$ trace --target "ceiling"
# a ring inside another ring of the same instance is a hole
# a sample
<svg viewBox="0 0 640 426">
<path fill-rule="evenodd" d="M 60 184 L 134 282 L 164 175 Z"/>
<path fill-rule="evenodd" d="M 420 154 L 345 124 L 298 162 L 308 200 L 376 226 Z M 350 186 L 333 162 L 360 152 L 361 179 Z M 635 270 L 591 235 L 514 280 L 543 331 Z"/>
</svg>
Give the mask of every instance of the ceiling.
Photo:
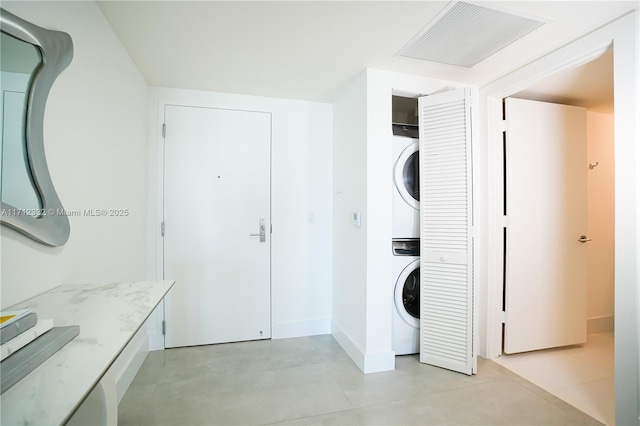
<svg viewBox="0 0 640 426">
<path fill-rule="evenodd" d="M 545 24 L 471 68 L 458 67 L 396 56 L 449 3 L 440 1 L 111 1 L 98 1 L 99 6 L 149 84 L 157 86 L 331 102 L 353 78 L 366 67 L 418 75 L 482 86 L 603 25 L 637 7 L 638 1 L 485 1 L 472 3 L 536 19 L 544 19 Z"/>
<path fill-rule="evenodd" d="M 613 50 L 609 49 L 600 57 L 582 66 L 559 72 L 537 82 L 523 91 L 516 93 L 511 97 L 585 107 L 591 111 L 613 114 L 614 101 L 613 92 Z"/>
</svg>

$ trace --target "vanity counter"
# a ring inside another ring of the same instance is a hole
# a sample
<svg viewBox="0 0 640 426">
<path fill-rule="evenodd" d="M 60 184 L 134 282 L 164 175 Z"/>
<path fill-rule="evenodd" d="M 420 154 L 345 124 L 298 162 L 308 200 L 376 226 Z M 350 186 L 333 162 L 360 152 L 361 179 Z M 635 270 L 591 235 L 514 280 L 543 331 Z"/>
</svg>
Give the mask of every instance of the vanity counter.
<svg viewBox="0 0 640 426">
<path fill-rule="evenodd" d="M 173 285 L 174 281 L 145 281 L 141 282 L 78 285 L 63 285 L 11 307 L 10 310 L 30 308 L 37 313 L 39 319 L 52 319 L 55 326 L 80 325 L 80 332 L 78 336 L 0 396 L 1 415 L 0 420 L 1 425 L 28 424 L 64 424 L 101 379 L 118 356 Z"/>
</svg>

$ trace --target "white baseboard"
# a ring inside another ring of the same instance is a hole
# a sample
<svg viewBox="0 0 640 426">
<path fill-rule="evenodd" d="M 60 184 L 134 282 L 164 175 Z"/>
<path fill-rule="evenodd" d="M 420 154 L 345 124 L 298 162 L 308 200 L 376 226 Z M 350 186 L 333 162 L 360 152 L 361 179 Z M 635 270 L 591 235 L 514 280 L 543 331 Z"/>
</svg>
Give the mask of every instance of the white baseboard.
<svg viewBox="0 0 640 426">
<path fill-rule="evenodd" d="M 154 334 L 149 334 L 148 339 L 149 337 L 149 351 L 154 351 L 163 350 L 165 349 L 164 344 L 164 337 L 165 336 L 160 333 L 152 333 Z"/>
<path fill-rule="evenodd" d="M 111 372 L 114 377 L 118 404 L 120 402 L 144 361 L 149 351 L 149 343 L 147 327 L 147 323 L 145 322 L 114 362 L 109 371 Z"/>
<path fill-rule="evenodd" d="M 119 404 L 146 358 L 149 351 L 154 350 L 164 350 L 164 336 L 162 333 L 162 323 L 164 315 L 163 304 L 160 303 L 136 333 L 111 366 L 109 372 L 114 379 L 118 404 Z"/>
<path fill-rule="evenodd" d="M 603 316 L 599 317 L 587 318 L 587 334 L 606 332 L 614 330 L 614 316 Z"/>
<path fill-rule="evenodd" d="M 334 322 L 332 322 L 332 335 L 358 367 L 365 374 L 384 371 L 395 370 L 395 353 L 392 351 L 366 353 L 360 349 L 344 331 Z"/>
<path fill-rule="evenodd" d="M 327 334 L 331 333 L 331 319 L 320 319 L 318 320 L 311 320 L 291 322 L 285 322 L 275 323 L 273 327 L 272 334 L 272 339 L 279 339 Z"/>
<path fill-rule="evenodd" d="M 164 320 L 164 310 L 163 303 L 160 303 L 152 313 L 147 320 L 147 325 L 149 340 L 149 351 L 165 350 L 165 346 L 164 335 L 162 329 L 162 324 Z"/>
<path fill-rule="evenodd" d="M 364 373 L 372 373 L 386 371 L 390 371 L 395 369 L 395 352 L 391 351 L 385 351 L 383 352 L 370 352 L 365 355 L 365 366 Z"/>
<path fill-rule="evenodd" d="M 347 354 L 360 369 L 361 371 L 365 372 L 365 355 L 363 351 L 350 339 L 336 323 L 332 321 L 332 327 L 331 333 L 335 339 L 340 345 Z"/>
</svg>

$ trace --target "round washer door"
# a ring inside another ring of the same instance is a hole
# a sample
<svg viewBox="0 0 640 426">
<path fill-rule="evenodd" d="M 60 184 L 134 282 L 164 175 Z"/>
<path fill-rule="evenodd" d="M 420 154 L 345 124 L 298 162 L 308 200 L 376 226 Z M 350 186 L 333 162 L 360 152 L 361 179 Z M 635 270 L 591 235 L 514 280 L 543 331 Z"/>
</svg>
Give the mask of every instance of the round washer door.
<svg viewBox="0 0 640 426">
<path fill-rule="evenodd" d="M 394 173 L 394 180 L 396 187 L 404 201 L 414 208 L 419 209 L 420 190 L 419 183 L 420 179 L 419 172 L 419 145 L 417 141 L 404 148 L 396 162 Z"/>
<path fill-rule="evenodd" d="M 415 328 L 419 328 L 420 308 L 420 260 L 415 260 L 405 267 L 398 278 L 395 285 L 395 293 L 394 297 L 395 303 L 395 307 L 401 318 L 409 325 Z"/>
</svg>

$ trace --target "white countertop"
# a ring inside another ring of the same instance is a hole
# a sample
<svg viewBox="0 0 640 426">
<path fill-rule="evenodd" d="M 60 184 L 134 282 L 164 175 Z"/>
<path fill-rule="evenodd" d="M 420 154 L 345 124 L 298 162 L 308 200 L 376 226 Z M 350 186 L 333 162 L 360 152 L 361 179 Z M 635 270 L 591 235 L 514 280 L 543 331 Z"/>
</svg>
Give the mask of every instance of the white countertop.
<svg viewBox="0 0 640 426">
<path fill-rule="evenodd" d="M 173 285 L 174 281 L 147 281 L 139 282 L 104 284 L 72 285 L 61 286 L 11 307 L 10 309 L 31 308 L 37 313 L 39 319 L 53 319 L 55 326 L 80 325 L 80 334 L 73 340 L 19 382 L 0 396 L 1 411 L 0 420 L 1 425 L 28 424 L 63 424 L 98 382 L 130 340 Z"/>
</svg>

